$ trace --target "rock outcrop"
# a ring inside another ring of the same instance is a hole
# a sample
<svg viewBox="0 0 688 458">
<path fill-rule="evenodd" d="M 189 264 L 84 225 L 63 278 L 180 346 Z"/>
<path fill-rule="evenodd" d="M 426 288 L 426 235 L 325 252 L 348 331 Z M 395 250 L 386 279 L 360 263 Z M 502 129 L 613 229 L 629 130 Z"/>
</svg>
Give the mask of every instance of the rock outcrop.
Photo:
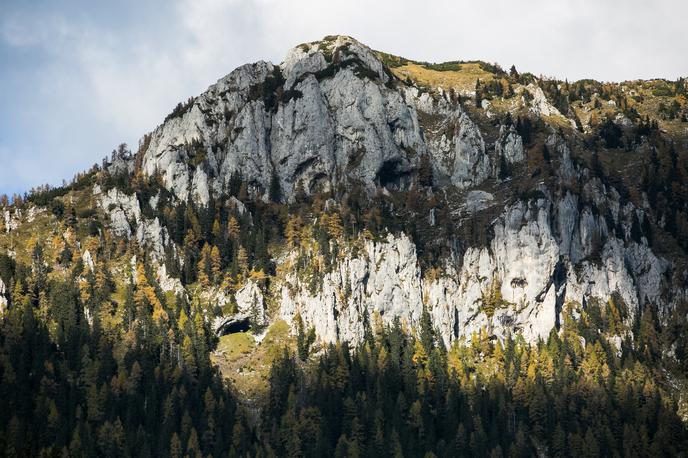
<svg viewBox="0 0 688 458">
<path fill-rule="evenodd" d="M 115 187 L 103 193 L 97 184 L 94 188 L 94 193 L 101 208 L 108 213 L 110 222 L 110 228 L 115 235 L 130 237 L 132 234 L 132 225 L 135 225 L 141 218 L 141 212 L 138 200 L 135 195 L 127 195 Z"/>
<path fill-rule="evenodd" d="M 82 254 L 82 261 L 86 267 L 88 267 L 89 271 L 92 272 L 94 271 L 94 263 L 93 258 L 89 250 L 85 250 Z"/>
<path fill-rule="evenodd" d="M 406 235 L 397 237 L 390 235 L 381 243 L 365 241 L 363 252 L 358 257 L 346 256 L 329 272 L 323 275 L 317 291 L 313 291 L 306 282 L 300 279 L 298 273 L 292 273 L 286 277 L 277 294 L 281 316 L 290 322 L 298 312 L 306 323 L 315 327 L 317 335 L 325 341 L 345 340 L 356 342 L 363 337 L 365 320 L 371 320 L 374 311 L 388 321 L 397 316 L 415 324 L 420 318 L 423 308 L 420 273 L 416 258 L 415 246 Z"/>
<path fill-rule="evenodd" d="M 544 93 L 540 87 L 530 83 L 526 88 L 530 93 L 532 97 L 531 106 L 531 111 L 537 116 L 562 116 L 558 109 L 551 104 L 547 99 Z"/>
<path fill-rule="evenodd" d="M 166 292 L 171 292 L 175 294 L 175 296 L 180 295 L 185 295 L 186 291 L 183 285 L 179 279 L 169 276 L 167 269 L 164 263 L 163 263 L 158 266 L 156 273 L 156 278 L 161 289 Z"/>
<path fill-rule="evenodd" d="M 522 139 L 515 129 L 513 125 L 508 126 L 502 125 L 500 129 L 499 137 L 495 145 L 497 157 L 500 161 L 500 165 L 508 166 L 522 162 L 525 158 L 525 156 Z M 494 173 L 495 176 L 499 174 L 501 170 L 496 170 Z"/>
<path fill-rule="evenodd" d="M 21 216 L 21 211 L 18 207 L 12 213 L 10 210 L 6 210 L 3 212 L 4 224 L 5 232 L 8 233 L 15 230 L 19 227 Z"/>
<path fill-rule="evenodd" d="M 316 291 L 295 272 L 285 277 L 277 292 L 281 317 L 289 321 L 298 313 L 324 341 L 348 340 L 355 342 L 362 338 L 367 320 L 376 313 L 388 324 L 397 316 L 414 328 L 418 324 L 424 307 L 428 309 L 439 332 L 447 345 L 461 336 L 467 337 L 483 328 L 500 338 L 510 333 L 520 333 L 529 341 L 547 337 L 550 331 L 560 325 L 562 306 L 569 301 L 585 302 L 593 299 L 623 301 L 632 317 L 642 302 L 662 303 L 663 279 L 668 263 L 654 255 L 645 244 L 620 240 L 610 235 L 593 254 L 589 237 L 606 226 L 606 222 L 594 220 L 584 209 L 581 216 L 568 221 L 562 232 L 556 234 L 551 223 L 555 212 L 564 221 L 571 216 L 566 211 L 569 194 L 556 205 L 545 198 L 525 202 L 521 201 L 507 208 L 493 225 L 494 236 L 488 246 L 469 248 L 458 262 L 447 261 L 441 276 L 431 279 L 422 278 L 414 244 L 406 235 L 389 235 L 384 242 L 365 241 L 361 255 L 344 255 L 330 272 L 324 274 Z"/>
<path fill-rule="evenodd" d="M 129 238 L 135 235 L 136 239 L 140 246 L 148 248 L 156 259 L 161 260 L 165 255 L 165 247 L 170 244 L 167 228 L 162 226 L 158 218 L 151 219 L 143 216 L 139 202 L 135 194 L 128 195 L 116 188 L 112 188 L 104 193 L 99 186 L 95 184 L 93 192 L 97 199 L 99 205 L 108 216 L 110 228 L 115 235 Z"/>
<path fill-rule="evenodd" d="M 222 195 L 233 174 L 240 174 L 254 192 L 267 194 L 272 180 L 276 177 L 285 200 L 292 199 L 297 188 L 309 192 L 351 182 L 361 182 L 370 190 L 377 185 L 406 186 L 418 166 L 419 156 L 430 153 L 440 181 L 447 180 L 461 189 L 478 184 L 491 175 L 491 164 L 480 130 L 458 104 L 450 102 L 448 96 L 438 101 L 414 88 L 397 90 L 379 60 L 370 49 L 347 37 L 339 37 L 333 40 L 293 49 L 279 67 L 265 62 L 239 67 L 195 99 L 185 112 L 168 120 L 154 131 L 143 159 L 143 171 L 149 175 L 160 173 L 167 188 L 182 200 L 192 199 L 203 204 L 213 195 Z M 510 131 L 506 151 L 511 162 L 522 160 L 514 133 Z M 422 129 L 419 116 L 438 118 L 437 132 Z"/>
<path fill-rule="evenodd" d="M 241 329 L 251 327 L 260 328 L 267 324 L 267 319 L 265 298 L 262 290 L 254 281 L 250 280 L 245 284 L 233 296 L 218 289 L 204 292 L 203 296 L 206 300 L 210 300 L 219 307 L 224 308 L 231 303 L 233 298 L 236 306 L 235 310 L 231 313 L 222 314 L 216 317 L 213 321 L 213 329 L 216 334 L 220 335 L 231 332 L 235 332 L 234 329 Z"/>
<path fill-rule="evenodd" d="M 5 312 L 7 308 L 8 302 L 6 295 L 7 295 L 6 286 L 1 277 L 0 280 L 0 316 L 4 315 Z"/>
</svg>

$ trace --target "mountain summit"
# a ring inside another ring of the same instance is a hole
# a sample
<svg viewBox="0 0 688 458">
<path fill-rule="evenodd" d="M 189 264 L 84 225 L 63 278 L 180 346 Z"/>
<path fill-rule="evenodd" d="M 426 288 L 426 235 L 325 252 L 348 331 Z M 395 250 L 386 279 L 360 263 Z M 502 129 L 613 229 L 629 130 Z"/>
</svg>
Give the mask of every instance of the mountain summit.
<svg viewBox="0 0 688 458">
<path fill-rule="evenodd" d="M 388 179 L 397 180 L 417 168 L 419 158 L 426 149 L 414 111 L 404 100 L 405 92 L 395 89 L 393 76 L 370 49 L 345 36 L 293 48 L 279 67 L 265 62 L 241 66 L 171 115 L 165 123 L 153 132 L 143 154 L 143 172 L 149 175 L 160 173 L 166 187 L 182 200 L 192 199 L 206 205 L 210 197 L 226 194 L 231 176 L 238 174 L 247 182 L 251 193 L 262 193 L 267 196 L 271 183 L 279 186 L 282 201 L 292 201 L 298 188 L 308 193 L 329 190 L 356 181 L 373 190 L 377 181 Z M 414 159 L 408 151 L 417 151 Z"/>
</svg>

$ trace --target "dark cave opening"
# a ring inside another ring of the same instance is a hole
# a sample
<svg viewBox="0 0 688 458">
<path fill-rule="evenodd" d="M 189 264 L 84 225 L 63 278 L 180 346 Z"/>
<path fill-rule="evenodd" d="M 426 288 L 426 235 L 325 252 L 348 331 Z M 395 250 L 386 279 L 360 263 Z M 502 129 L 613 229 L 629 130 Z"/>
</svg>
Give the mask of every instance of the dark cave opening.
<svg viewBox="0 0 688 458">
<path fill-rule="evenodd" d="M 401 159 L 391 159 L 383 162 L 383 163 L 376 175 L 376 181 L 379 186 L 386 187 L 390 185 L 395 186 L 400 186 L 405 178 L 411 174 L 411 170 L 405 170 Z"/>
<path fill-rule="evenodd" d="M 249 318 L 242 318 L 240 319 L 230 320 L 224 323 L 218 330 L 218 335 L 222 336 L 242 332 L 246 332 L 250 330 L 251 327 Z"/>
</svg>

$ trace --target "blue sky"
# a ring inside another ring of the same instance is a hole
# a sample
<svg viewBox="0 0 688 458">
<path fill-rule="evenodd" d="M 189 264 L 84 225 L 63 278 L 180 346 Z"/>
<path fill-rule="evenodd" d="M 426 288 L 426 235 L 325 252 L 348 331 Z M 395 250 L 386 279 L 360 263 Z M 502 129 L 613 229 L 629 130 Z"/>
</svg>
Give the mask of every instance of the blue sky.
<svg viewBox="0 0 688 458">
<path fill-rule="evenodd" d="M 537 73 L 573 80 L 588 77 L 605 80 L 688 76 L 688 45 L 684 23 L 688 8 L 683 0 L 644 1 L 640 0 L 496 0 L 476 2 L 441 0 L 410 1 L 314 0 L 173 0 L 98 2 L 90 1 L 0 0 L 0 193 L 22 192 L 42 183 L 58 184 L 97 162 L 123 141 L 135 147 L 141 135 L 153 129 L 177 102 L 197 94 L 238 65 L 262 59 L 279 62 L 290 47 L 336 33 L 352 35 L 371 47 L 422 60 L 482 59 Z"/>
</svg>

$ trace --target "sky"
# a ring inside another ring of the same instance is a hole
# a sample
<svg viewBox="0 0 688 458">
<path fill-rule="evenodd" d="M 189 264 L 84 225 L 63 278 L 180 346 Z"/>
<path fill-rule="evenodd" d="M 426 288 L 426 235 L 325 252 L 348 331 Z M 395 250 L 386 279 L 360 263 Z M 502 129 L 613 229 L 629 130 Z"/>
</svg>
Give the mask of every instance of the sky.
<svg viewBox="0 0 688 458">
<path fill-rule="evenodd" d="M 178 102 L 198 94 L 242 63 L 264 60 L 280 63 L 289 48 L 333 34 L 350 35 L 373 48 L 414 59 L 433 62 L 479 59 L 537 74 L 572 80 L 587 78 L 610 81 L 688 76 L 688 38 L 685 31 L 688 3 L 684 0 L 503 0 L 475 1 L 453 0 L 394 1 L 354 0 L 120 0 L 112 3 L 89 0 L 0 0 L 0 193 L 20 193 L 45 183 L 56 185 L 98 162 L 123 141 L 135 149 L 141 136 L 155 128 Z"/>
</svg>

